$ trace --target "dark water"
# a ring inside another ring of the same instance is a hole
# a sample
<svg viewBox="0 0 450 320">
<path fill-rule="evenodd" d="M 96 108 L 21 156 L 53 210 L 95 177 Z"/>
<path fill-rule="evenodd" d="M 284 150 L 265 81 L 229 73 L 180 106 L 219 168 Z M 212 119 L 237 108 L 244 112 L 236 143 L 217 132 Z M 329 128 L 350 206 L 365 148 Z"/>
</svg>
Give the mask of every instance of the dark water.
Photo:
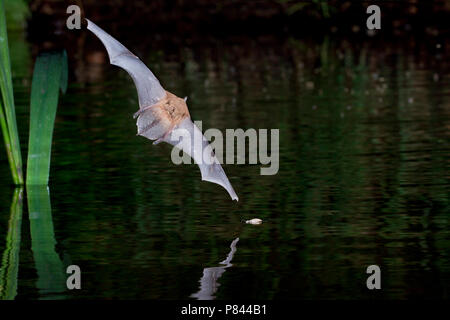
<svg viewBox="0 0 450 320">
<path fill-rule="evenodd" d="M 126 72 L 108 64 L 103 48 L 91 34 L 80 40 L 70 62 L 71 76 L 68 92 L 61 98 L 55 126 L 49 196 L 46 189 L 13 192 L 4 151 L 0 155 L 0 252 L 3 256 L 0 277 L 3 287 L 16 299 L 74 298 L 125 299 L 193 299 L 197 298 L 292 299 L 362 299 L 449 298 L 450 282 L 449 181 L 450 77 L 445 45 L 397 43 L 375 46 L 369 41 L 358 44 L 326 38 L 318 41 L 237 38 L 211 41 L 194 46 L 184 43 L 175 49 L 131 39 L 123 42 L 147 63 L 166 88 L 182 97 L 187 96 L 192 120 L 203 120 L 203 128 L 276 128 L 280 129 L 280 170 L 276 176 L 260 176 L 260 165 L 224 165 L 225 170 L 240 199 L 238 203 L 232 201 L 222 187 L 200 180 L 200 172 L 195 165 L 176 166 L 170 162 L 170 145 L 152 145 L 150 141 L 136 135 L 136 127 L 132 117 L 138 106 L 135 89 Z M 24 158 L 26 153 L 32 48 L 19 33 L 11 38 L 18 121 Z M 73 263 L 81 267 L 82 290 L 65 290 L 65 268 Z M 373 264 L 379 265 L 382 273 L 382 289 L 376 292 L 366 289 L 366 267 Z M 249 225 L 242 222 L 255 217 L 263 220 L 263 225 Z"/>
</svg>

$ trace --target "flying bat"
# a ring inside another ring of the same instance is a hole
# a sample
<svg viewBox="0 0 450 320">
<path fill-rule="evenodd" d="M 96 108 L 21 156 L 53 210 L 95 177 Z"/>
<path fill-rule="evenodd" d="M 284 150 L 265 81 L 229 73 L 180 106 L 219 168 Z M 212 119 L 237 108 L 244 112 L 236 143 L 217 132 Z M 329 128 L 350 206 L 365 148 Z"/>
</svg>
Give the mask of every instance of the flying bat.
<svg viewBox="0 0 450 320">
<path fill-rule="evenodd" d="M 163 88 L 156 77 L 142 61 L 118 41 L 92 22 L 86 18 L 88 24 L 87 29 L 94 33 L 101 41 L 106 48 L 111 64 L 118 66 L 126 70 L 133 80 L 137 89 L 139 104 L 139 110 L 133 115 L 137 120 L 137 134 L 154 141 L 154 144 L 165 142 L 177 147 L 194 159 L 200 168 L 202 180 L 218 184 L 225 188 L 233 200 L 239 200 L 225 173 L 214 153 L 208 141 L 203 135 L 200 129 L 192 122 L 185 99 L 180 98 Z M 181 130 L 187 134 L 172 134 L 178 130 Z M 201 137 L 201 143 L 196 142 L 194 137 Z"/>
</svg>

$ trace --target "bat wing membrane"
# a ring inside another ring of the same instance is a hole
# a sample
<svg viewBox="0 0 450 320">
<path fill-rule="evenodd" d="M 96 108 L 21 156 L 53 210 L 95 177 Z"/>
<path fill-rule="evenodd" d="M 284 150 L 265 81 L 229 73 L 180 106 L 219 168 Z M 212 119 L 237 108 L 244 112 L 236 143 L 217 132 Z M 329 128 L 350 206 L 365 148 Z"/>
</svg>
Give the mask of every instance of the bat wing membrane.
<svg viewBox="0 0 450 320">
<path fill-rule="evenodd" d="M 127 71 L 132 78 L 137 89 L 140 108 L 142 108 L 153 105 L 165 97 L 166 93 L 159 81 L 147 66 L 136 56 L 132 53 L 124 46 L 114 38 L 107 33 L 90 20 L 86 19 L 88 23 L 88 29 L 96 35 L 103 43 L 108 53 L 111 64 L 118 66 Z"/>
<path fill-rule="evenodd" d="M 207 139 L 203 135 L 196 125 L 192 122 L 190 118 L 186 118 L 172 130 L 171 134 L 164 138 L 164 141 L 182 150 L 190 156 L 197 164 L 201 172 L 202 180 L 218 184 L 225 188 L 233 200 L 239 200 L 221 165 L 215 155 Z M 175 138 L 172 133 L 176 130 L 182 130 L 190 137 L 186 139 L 185 135 L 180 132 Z M 196 137 L 201 137 L 201 143 L 195 142 Z"/>
</svg>

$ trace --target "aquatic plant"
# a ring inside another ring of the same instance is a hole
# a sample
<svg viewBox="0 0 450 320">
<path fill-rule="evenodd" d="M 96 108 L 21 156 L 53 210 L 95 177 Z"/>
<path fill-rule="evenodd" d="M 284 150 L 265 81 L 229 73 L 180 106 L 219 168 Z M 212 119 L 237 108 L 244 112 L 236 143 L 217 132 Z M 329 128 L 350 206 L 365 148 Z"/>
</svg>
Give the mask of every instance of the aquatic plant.
<svg viewBox="0 0 450 320">
<path fill-rule="evenodd" d="M 67 86 L 67 56 L 65 52 L 43 53 L 37 57 L 33 74 L 32 89 L 30 103 L 30 125 L 26 184 L 39 185 L 47 185 L 49 176 L 52 138 L 58 100 L 59 87 L 65 93 Z M 0 86 L 3 102 L 0 101 L 0 127 L 2 132 L 14 185 L 20 185 L 24 183 L 22 168 L 22 160 L 16 119 L 10 57 L 4 1 L 0 0 Z"/>
<path fill-rule="evenodd" d="M 49 177 L 52 139 L 59 94 L 59 88 L 64 93 L 67 88 L 67 56 L 65 50 L 64 52 L 42 53 L 36 60 L 33 76 L 32 85 L 30 107 L 30 126 L 26 181 L 28 185 L 47 185 Z"/>
<path fill-rule="evenodd" d="M 15 109 L 11 71 L 7 31 L 6 28 L 6 23 L 5 8 L 3 0 L 0 0 L 0 88 L 2 96 L 3 104 L 0 101 L 0 125 L 4 140 L 9 163 L 14 184 L 19 185 L 23 184 L 22 162 L 16 118 Z"/>
</svg>

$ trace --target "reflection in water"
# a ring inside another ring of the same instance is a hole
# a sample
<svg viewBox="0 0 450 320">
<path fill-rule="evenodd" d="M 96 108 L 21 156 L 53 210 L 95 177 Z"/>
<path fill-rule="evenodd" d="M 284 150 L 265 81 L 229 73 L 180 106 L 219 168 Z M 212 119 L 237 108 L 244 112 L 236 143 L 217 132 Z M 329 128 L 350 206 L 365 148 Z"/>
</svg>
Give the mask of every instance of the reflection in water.
<svg viewBox="0 0 450 320">
<path fill-rule="evenodd" d="M 204 268 L 203 275 L 199 282 L 200 282 L 200 289 L 198 292 L 191 295 L 192 298 L 196 298 L 199 300 L 212 300 L 216 297 L 214 295 L 220 285 L 217 281 L 222 275 L 226 271 L 226 267 L 227 268 L 232 266 L 231 262 L 236 251 L 236 245 L 240 238 L 236 238 L 231 244 L 230 247 L 231 249 L 227 257 L 224 261 L 219 263 L 225 266 L 217 267 Z"/>
<path fill-rule="evenodd" d="M 38 275 L 37 286 L 42 299 L 54 299 L 63 298 L 58 294 L 66 290 L 65 281 L 65 276 L 62 263 L 58 255 L 55 250 L 56 240 L 55 241 L 51 210 L 50 197 L 48 186 L 27 186 L 27 194 L 29 211 L 30 227 L 32 243 L 32 250 Z"/>
<path fill-rule="evenodd" d="M 6 247 L 3 254 L 0 266 L 0 300 L 10 300 L 14 299 L 17 293 L 17 287 L 19 263 L 19 256 L 21 237 L 22 206 L 23 202 L 23 188 L 16 188 L 14 192 L 11 208 L 10 218 L 8 224 L 8 230 L 6 240 Z"/>
</svg>

